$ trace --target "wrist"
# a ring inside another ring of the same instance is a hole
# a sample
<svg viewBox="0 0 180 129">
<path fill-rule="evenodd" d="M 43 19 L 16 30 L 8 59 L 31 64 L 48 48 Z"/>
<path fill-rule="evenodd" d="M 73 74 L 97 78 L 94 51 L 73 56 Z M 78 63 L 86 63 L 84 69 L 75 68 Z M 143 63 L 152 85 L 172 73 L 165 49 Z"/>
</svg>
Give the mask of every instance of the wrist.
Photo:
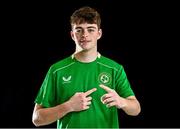
<svg viewBox="0 0 180 129">
<path fill-rule="evenodd" d="M 118 108 L 121 109 L 125 109 L 127 106 L 127 100 L 123 98 L 121 98 L 121 100 L 118 104 Z"/>
<path fill-rule="evenodd" d="M 70 100 L 66 102 L 65 101 L 65 106 L 68 112 L 73 112 L 72 104 L 71 104 Z"/>
</svg>

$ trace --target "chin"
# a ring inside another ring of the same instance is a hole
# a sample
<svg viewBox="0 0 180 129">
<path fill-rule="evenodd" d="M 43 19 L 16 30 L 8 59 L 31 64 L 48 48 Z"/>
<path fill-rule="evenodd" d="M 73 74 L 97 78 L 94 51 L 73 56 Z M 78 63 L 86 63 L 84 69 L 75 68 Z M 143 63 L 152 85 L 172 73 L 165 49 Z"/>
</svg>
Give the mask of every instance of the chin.
<svg viewBox="0 0 180 129">
<path fill-rule="evenodd" d="M 86 46 L 81 46 L 82 50 L 87 50 L 92 49 L 90 47 Z"/>
<path fill-rule="evenodd" d="M 91 50 L 89 49 L 82 48 L 82 52 L 83 50 L 85 52 Z"/>
</svg>

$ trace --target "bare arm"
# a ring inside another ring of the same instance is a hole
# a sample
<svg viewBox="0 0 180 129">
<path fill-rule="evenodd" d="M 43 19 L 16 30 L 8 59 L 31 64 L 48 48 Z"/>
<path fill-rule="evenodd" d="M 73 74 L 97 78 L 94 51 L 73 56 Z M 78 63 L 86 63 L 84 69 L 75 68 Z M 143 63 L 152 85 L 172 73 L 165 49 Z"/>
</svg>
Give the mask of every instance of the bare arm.
<svg viewBox="0 0 180 129">
<path fill-rule="evenodd" d="M 125 105 L 126 106 L 122 107 L 122 111 L 123 109 L 126 113 L 126 114 L 134 116 L 136 116 L 140 113 L 141 109 L 140 104 L 136 98 L 135 96 L 131 96 L 124 99 L 125 103 L 124 101 Z"/>
<path fill-rule="evenodd" d="M 66 115 L 67 113 L 71 112 L 70 104 L 71 103 L 68 102 L 64 103 L 60 105 L 53 107 L 49 108 L 45 108 L 38 104 L 35 105 L 33 113 L 33 117 L 32 120 L 35 126 L 39 126 L 51 124 L 52 123 Z"/>
<path fill-rule="evenodd" d="M 138 115 L 140 113 L 141 109 L 140 105 L 138 101 L 135 96 L 131 96 L 126 98 L 121 97 L 117 94 L 115 90 L 109 88 L 109 87 L 102 85 L 99 86 L 108 92 L 106 93 L 108 94 L 106 94 L 101 97 L 101 102 L 102 100 L 103 104 L 106 104 L 108 108 L 109 107 L 115 106 L 120 109 L 121 109 L 126 112 L 126 114 L 134 116 Z"/>
<path fill-rule="evenodd" d="M 67 114 L 71 112 L 78 111 L 86 110 L 89 109 L 89 106 L 91 103 L 92 98 L 88 96 L 95 91 L 96 91 L 96 88 L 94 88 L 84 93 L 83 92 L 79 93 L 75 93 L 68 101 L 62 104 L 55 106 L 56 107 L 45 108 L 42 106 L 38 104 L 36 104 L 34 108 L 32 120 L 35 126 L 39 126 L 46 125 L 50 124 L 63 117 Z"/>
</svg>

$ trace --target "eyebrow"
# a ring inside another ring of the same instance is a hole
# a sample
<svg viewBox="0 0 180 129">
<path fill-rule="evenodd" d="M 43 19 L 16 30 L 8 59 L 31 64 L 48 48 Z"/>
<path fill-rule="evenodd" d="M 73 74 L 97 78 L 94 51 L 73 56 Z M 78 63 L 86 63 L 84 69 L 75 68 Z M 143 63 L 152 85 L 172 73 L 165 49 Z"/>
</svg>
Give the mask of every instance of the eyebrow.
<svg viewBox="0 0 180 129">
<path fill-rule="evenodd" d="M 89 27 L 86 28 L 88 29 L 95 29 L 97 28 L 93 26 L 89 26 Z M 84 29 L 81 27 L 77 27 L 74 29 Z"/>
</svg>

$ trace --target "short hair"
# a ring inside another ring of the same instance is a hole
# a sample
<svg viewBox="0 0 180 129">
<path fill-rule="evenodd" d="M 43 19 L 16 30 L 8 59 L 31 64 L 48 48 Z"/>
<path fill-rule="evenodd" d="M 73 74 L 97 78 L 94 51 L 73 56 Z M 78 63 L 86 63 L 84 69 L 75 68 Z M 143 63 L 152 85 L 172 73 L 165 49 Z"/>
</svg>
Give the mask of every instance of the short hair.
<svg viewBox="0 0 180 129">
<path fill-rule="evenodd" d="M 70 20 L 71 27 L 75 24 L 89 23 L 90 24 L 97 24 L 98 28 L 99 29 L 100 29 L 101 23 L 101 18 L 99 13 L 94 9 L 90 7 L 86 6 L 80 8 L 79 9 L 74 11 L 75 12 L 71 15 Z"/>
</svg>

